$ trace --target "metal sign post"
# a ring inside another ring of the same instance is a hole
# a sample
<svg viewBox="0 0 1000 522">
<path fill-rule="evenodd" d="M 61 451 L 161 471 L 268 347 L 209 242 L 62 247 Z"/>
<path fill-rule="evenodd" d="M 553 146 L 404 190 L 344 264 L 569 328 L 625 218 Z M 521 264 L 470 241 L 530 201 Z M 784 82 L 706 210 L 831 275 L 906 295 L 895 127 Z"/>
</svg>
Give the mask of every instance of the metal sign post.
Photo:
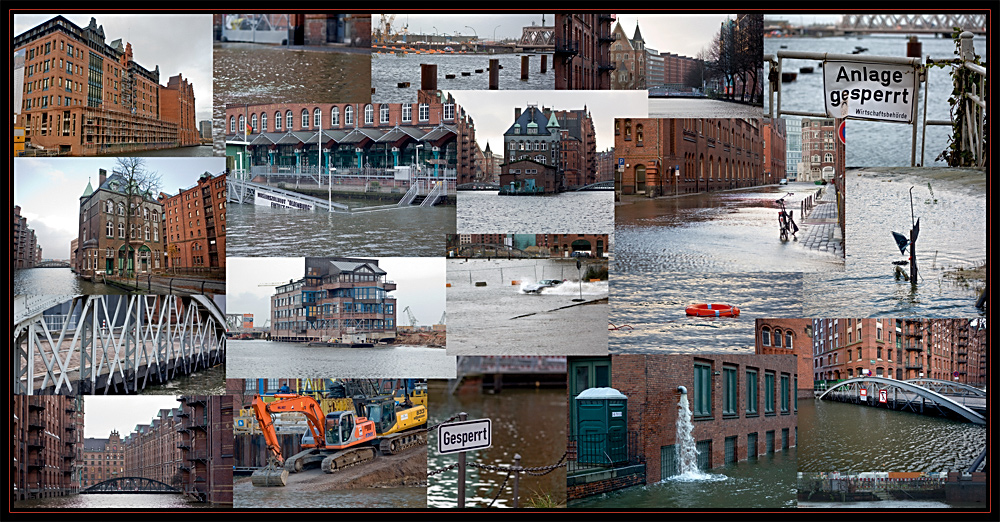
<svg viewBox="0 0 1000 522">
<path fill-rule="evenodd" d="M 468 422 L 466 412 L 460 412 L 458 422 L 442 424 L 438 426 L 438 454 L 458 453 L 458 508 L 464 508 L 465 502 L 465 483 L 466 451 L 485 449 L 491 447 L 491 437 L 492 431 L 490 419 L 479 419 Z"/>
</svg>

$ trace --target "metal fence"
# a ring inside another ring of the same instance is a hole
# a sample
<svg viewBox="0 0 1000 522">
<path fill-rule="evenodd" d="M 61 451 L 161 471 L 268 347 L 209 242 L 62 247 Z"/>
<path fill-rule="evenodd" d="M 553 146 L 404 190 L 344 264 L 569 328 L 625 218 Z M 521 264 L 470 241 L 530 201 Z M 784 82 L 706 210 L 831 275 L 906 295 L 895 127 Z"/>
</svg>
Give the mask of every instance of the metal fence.
<svg viewBox="0 0 1000 522">
<path fill-rule="evenodd" d="M 639 444 L 638 432 L 632 431 L 624 433 L 591 434 L 573 435 L 568 438 L 568 462 L 567 473 L 573 474 L 590 470 L 622 467 L 639 464 L 642 460 Z"/>
</svg>

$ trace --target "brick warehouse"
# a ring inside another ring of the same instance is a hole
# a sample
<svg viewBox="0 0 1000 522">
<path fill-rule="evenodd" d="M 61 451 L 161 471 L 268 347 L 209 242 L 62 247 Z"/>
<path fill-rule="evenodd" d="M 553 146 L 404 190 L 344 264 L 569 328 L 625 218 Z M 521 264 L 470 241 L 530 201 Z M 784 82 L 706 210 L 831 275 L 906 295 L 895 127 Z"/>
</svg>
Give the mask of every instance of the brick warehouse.
<svg viewBox="0 0 1000 522">
<path fill-rule="evenodd" d="M 125 476 L 143 477 L 153 479 L 177 487 L 181 482 L 180 466 L 185 465 L 181 448 L 181 435 L 179 431 L 183 423 L 181 408 L 165 408 L 159 410 L 158 414 L 149 424 L 137 425 L 132 433 L 124 438 L 125 460 Z"/>
<path fill-rule="evenodd" d="M 814 386 L 812 364 L 812 348 L 813 320 L 805 318 L 782 318 L 780 319 L 757 319 L 755 323 L 755 353 L 765 355 L 769 354 L 780 355 L 792 354 L 797 357 L 798 373 L 799 377 L 797 394 L 801 398 L 812 398 Z"/>
<path fill-rule="evenodd" d="M 119 432 L 114 429 L 106 439 L 92 438 L 84 439 L 82 458 L 79 463 L 81 471 L 80 490 L 104 481 L 130 476 L 125 473 L 124 445 Z"/>
<path fill-rule="evenodd" d="M 764 143 L 761 121 L 756 119 L 615 119 L 615 156 L 624 160 L 624 165 L 616 174 L 616 189 L 622 194 L 645 194 L 651 196 L 681 194 L 757 186 L 765 183 L 763 160 Z"/>
<path fill-rule="evenodd" d="M 9 425 L 11 437 L 10 441 L 9 474 L 12 501 L 62 496 L 76 493 L 83 446 L 84 408 L 81 396 L 36 396 L 12 395 L 10 399 Z"/>
<path fill-rule="evenodd" d="M 182 451 L 181 476 L 181 485 L 184 493 L 198 501 L 216 504 L 233 505 L 233 471 L 234 457 L 233 416 L 233 396 L 182 396 L 177 399 L 181 403 L 179 416 L 183 420 L 177 429 L 181 436 L 178 446 Z"/>
<path fill-rule="evenodd" d="M 21 206 L 14 205 L 11 224 L 12 226 L 11 268 L 33 268 L 37 263 L 41 261 L 41 247 L 37 243 L 37 237 L 33 229 L 27 227 L 27 219 L 21 215 Z"/>
<path fill-rule="evenodd" d="M 25 61 L 22 111 L 26 142 L 30 145 L 77 156 L 103 154 L 198 145 L 193 88 L 180 74 L 169 79 L 166 86 L 160 86 L 160 68 L 147 69 L 134 61 L 131 44 L 118 39 L 106 44 L 104 29 L 92 17 L 89 26 L 81 28 L 62 16 L 58 16 L 15 37 L 12 47 L 25 52 Z"/>
<path fill-rule="evenodd" d="M 177 195 L 171 196 L 161 192 L 158 198 L 163 210 L 162 235 L 166 244 L 166 263 L 168 268 L 177 269 L 223 269 L 225 265 L 226 223 L 226 185 L 225 174 L 212 175 L 206 172 L 199 177 L 197 183 L 189 188 L 180 190 Z"/>
<path fill-rule="evenodd" d="M 613 14 L 602 13 L 598 14 L 557 14 L 555 21 L 555 39 L 554 60 L 555 90 L 607 90 L 611 88 L 611 74 L 615 67 L 610 58 L 610 45 L 614 40 L 611 25 L 615 18 Z"/>
<path fill-rule="evenodd" d="M 577 434 L 574 424 L 578 421 L 572 406 L 576 397 L 587 388 L 610 386 L 628 397 L 627 422 L 630 450 L 637 454 L 631 462 L 644 463 L 644 476 L 640 481 L 634 472 L 616 474 L 616 469 L 570 477 L 568 498 L 574 499 L 639 483 L 655 483 L 678 472 L 675 451 L 679 385 L 687 388 L 692 408 L 694 429 L 693 434 L 698 446 L 700 469 L 710 469 L 780 451 L 796 445 L 797 399 L 792 391 L 796 385 L 797 371 L 795 357 L 778 355 L 736 355 L 710 354 L 705 356 L 683 355 L 616 355 L 609 358 L 571 358 L 569 362 L 570 384 L 570 421 L 571 445 Z"/>
</svg>

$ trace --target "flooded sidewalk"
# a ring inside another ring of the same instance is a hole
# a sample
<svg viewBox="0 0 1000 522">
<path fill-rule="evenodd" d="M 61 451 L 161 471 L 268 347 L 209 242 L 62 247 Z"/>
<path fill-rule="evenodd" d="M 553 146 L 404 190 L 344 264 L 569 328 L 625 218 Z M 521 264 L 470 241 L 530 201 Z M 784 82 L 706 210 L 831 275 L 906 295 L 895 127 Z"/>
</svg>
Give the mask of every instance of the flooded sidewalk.
<svg viewBox="0 0 1000 522">
<path fill-rule="evenodd" d="M 803 218 L 801 223 L 805 233 L 800 241 L 805 247 L 815 250 L 834 253 L 842 257 L 844 256 L 844 243 L 840 228 L 837 207 L 837 199 L 835 190 L 831 184 L 828 189 L 820 193 L 816 205 Z"/>
</svg>

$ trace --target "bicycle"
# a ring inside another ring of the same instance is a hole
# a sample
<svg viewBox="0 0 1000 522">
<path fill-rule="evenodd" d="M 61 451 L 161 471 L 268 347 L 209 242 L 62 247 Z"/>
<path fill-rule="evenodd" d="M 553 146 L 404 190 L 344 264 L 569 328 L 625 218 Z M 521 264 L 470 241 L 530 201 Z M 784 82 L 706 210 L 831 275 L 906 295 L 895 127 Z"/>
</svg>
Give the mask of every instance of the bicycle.
<svg viewBox="0 0 1000 522">
<path fill-rule="evenodd" d="M 789 232 L 796 241 L 798 239 L 795 236 L 799 229 L 795 223 L 793 217 L 793 211 L 787 210 L 785 206 L 784 198 L 794 194 L 790 192 L 775 202 L 779 208 L 778 220 L 779 224 L 779 236 L 781 241 L 788 241 Z"/>
</svg>

